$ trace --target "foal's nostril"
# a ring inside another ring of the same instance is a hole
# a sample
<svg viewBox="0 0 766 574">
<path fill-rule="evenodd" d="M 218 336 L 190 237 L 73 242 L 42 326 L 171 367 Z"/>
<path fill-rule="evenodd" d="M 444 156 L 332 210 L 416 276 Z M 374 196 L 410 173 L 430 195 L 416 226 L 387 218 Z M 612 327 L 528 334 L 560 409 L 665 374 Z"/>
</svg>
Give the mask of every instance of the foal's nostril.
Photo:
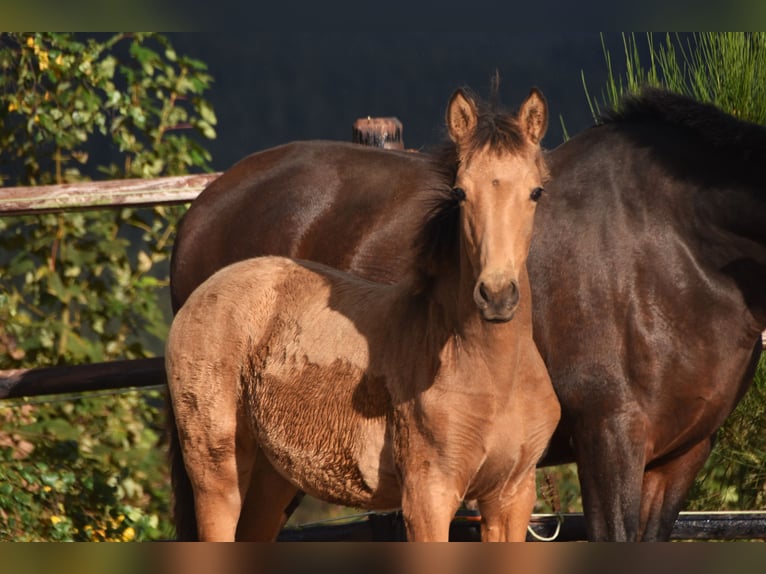
<svg viewBox="0 0 766 574">
<path fill-rule="evenodd" d="M 514 281 L 512 281 L 509 286 L 509 290 L 508 303 L 513 306 L 517 304 L 519 300 L 519 293 L 518 284 Z"/>
<path fill-rule="evenodd" d="M 483 282 L 479 284 L 479 288 L 478 290 L 480 297 L 482 301 L 488 303 L 490 299 L 490 297 L 486 290 L 486 286 Z"/>
</svg>

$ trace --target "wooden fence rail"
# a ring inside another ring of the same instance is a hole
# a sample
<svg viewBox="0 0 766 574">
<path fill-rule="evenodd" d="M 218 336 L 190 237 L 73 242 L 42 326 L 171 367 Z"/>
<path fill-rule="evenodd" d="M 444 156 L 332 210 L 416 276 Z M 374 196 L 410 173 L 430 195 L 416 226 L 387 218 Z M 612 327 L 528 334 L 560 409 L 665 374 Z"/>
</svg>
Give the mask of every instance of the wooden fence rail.
<svg viewBox="0 0 766 574">
<path fill-rule="evenodd" d="M 0 399 L 75 393 L 137 387 L 150 387 L 167 384 L 163 357 L 114 361 L 88 364 L 33 368 L 0 371 Z"/>
<path fill-rule="evenodd" d="M 16 187 L 0 188 L 0 215 L 15 215 L 34 214 L 82 209 L 95 209 L 128 206 L 145 206 L 191 202 L 210 183 L 221 174 L 213 173 L 148 179 L 129 179 L 44 186 Z"/>
</svg>

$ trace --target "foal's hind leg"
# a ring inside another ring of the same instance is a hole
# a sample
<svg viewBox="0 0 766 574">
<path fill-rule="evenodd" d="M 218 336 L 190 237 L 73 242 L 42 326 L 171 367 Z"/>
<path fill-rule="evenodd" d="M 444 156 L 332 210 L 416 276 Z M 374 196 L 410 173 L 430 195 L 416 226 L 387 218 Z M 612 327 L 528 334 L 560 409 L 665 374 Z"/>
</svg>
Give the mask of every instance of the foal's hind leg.
<svg viewBox="0 0 766 574">
<path fill-rule="evenodd" d="M 245 425 L 237 425 L 236 417 L 220 417 L 216 424 L 182 424 L 184 432 L 179 435 L 184 446 L 184 460 L 194 492 L 195 510 L 197 520 L 199 541 L 234 541 L 243 500 L 250 480 L 255 458 L 256 446 L 246 431 L 240 430 Z M 206 420 L 202 418 L 193 421 Z"/>
<path fill-rule="evenodd" d="M 275 539 L 289 517 L 284 510 L 299 490 L 275 470 L 262 451 L 258 449 L 241 512 L 236 535 L 236 540 L 255 541 L 270 541 Z"/>
<path fill-rule="evenodd" d="M 242 501 L 236 457 L 232 454 L 220 458 L 207 456 L 198 458 L 192 455 L 187 457 L 187 466 L 193 486 L 199 541 L 234 541 Z"/>
</svg>

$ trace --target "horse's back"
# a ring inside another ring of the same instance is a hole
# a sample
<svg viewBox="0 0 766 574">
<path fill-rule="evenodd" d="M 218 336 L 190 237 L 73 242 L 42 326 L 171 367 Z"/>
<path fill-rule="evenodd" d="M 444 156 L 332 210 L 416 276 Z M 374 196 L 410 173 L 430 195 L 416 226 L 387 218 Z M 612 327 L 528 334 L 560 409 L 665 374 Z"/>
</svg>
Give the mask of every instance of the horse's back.
<svg viewBox="0 0 766 574">
<path fill-rule="evenodd" d="M 421 154 L 380 149 L 339 142 L 307 141 L 287 144 L 250 155 L 225 172 L 199 195 L 181 221 L 171 261 L 171 294 L 174 310 L 178 310 L 196 286 L 223 266 L 248 257 L 279 255 L 318 261 L 339 269 L 348 269 L 378 281 L 393 282 L 401 276 L 411 260 L 409 243 L 425 205 L 413 205 L 414 209 L 399 209 L 401 205 L 411 204 L 416 191 L 432 189 L 440 177 L 431 171 L 428 159 Z M 381 264 L 381 250 L 387 263 Z"/>
</svg>

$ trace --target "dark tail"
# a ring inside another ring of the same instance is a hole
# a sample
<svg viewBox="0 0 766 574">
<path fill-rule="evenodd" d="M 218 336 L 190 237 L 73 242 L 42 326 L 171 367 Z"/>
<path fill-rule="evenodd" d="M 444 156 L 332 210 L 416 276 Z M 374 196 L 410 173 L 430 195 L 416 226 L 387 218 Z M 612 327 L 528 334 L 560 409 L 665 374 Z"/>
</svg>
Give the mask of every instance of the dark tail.
<svg viewBox="0 0 766 574">
<path fill-rule="evenodd" d="M 176 539 L 180 541 L 198 541 L 198 533 L 192 486 L 183 461 L 175 418 L 169 396 L 166 401 L 166 429 L 169 448 L 169 458 L 171 470 L 171 482 L 173 494 L 173 519 L 176 531 Z"/>
</svg>

